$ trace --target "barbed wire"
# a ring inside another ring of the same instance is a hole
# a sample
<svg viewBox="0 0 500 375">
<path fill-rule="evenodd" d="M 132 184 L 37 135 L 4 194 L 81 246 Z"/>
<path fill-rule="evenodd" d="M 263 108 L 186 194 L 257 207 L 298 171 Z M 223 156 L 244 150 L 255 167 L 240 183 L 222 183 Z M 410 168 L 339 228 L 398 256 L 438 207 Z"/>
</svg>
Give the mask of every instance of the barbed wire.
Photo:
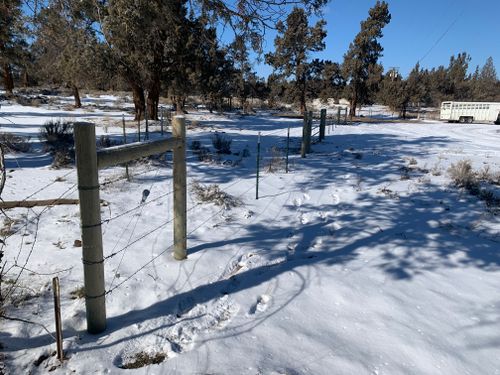
<svg viewBox="0 0 500 375">
<path fill-rule="evenodd" d="M 6 240 L 15 235 L 30 224 L 31 224 L 36 220 L 37 220 L 46 212 L 54 207 L 53 205 L 48 205 L 39 213 L 35 213 L 35 217 L 33 219 L 29 220 L 16 230 L 3 238 L 3 242 L 2 246 L 4 246 Z M 67 194 L 69 193 L 77 187 L 76 183 L 66 190 L 57 198 L 53 200 L 55 202 L 61 199 Z M 34 210 L 31 211 L 35 212 Z"/>
</svg>

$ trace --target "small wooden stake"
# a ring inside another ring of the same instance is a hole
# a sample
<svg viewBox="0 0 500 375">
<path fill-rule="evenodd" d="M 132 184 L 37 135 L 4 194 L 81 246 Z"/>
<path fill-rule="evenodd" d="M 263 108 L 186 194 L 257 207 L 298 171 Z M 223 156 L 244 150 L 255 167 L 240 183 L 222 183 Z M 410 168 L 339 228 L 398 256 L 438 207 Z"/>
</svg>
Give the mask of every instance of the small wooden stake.
<svg viewBox="0 0 500 375">
<path fill-rule="evenodd" d="M 61 363 L 64 359 L 63 346 L 62 326 L 61 317 L 60 292 L 59 278 L 55 276 L 52 280 L 53 290 L 54 304 L 55 322 L 56 334 L 57 352 L 57 356 Z"/>
</svg>

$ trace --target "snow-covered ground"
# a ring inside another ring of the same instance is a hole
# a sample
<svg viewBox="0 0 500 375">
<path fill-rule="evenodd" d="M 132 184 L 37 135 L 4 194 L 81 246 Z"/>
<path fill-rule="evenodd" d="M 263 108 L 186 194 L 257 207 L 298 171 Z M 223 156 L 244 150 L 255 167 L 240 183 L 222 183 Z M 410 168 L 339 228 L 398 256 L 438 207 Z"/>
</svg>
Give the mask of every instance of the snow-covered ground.
<svg viewBox="0 0 500 375">
<path fill-rule="evenodd" d="M 70 295 L 84 284 L 80 247 L 73 247 L 80 234 L 78 206 L 7 210 L 17 234 L 5 239 L 6 280 L 15 279 L 24 265 L 17 294 L 25 299 L 6 309 L 6 315 L 39 323 L 54 331 L 51 279 L 55 274 L 61 279 L 64 346 L 68 358 L 60 367 L 52 352 L 56 349 L 52 337 L 40 326 L 2 319 L 0 337 L 7 373 L 53 373 L 222 374 L 500 374 L 500 221 L 482 202 L 451 185 L 447 170 L 452 163 L 469 158 L 476 169 L 500 170 L 500 127 L 491 125 L 465 125 L 428 122 L 366 124 L 329 128 L 325 142 L 311 146 L 314 151 L 302 160 L 297 153 L 302 121 L 261 114 L 243 117 L 197 112 L 189 115 L 188 145 L 195 140 L 212 149 L 211 137 L 216 130 L 232 138 L 232 152 L 250 151 L 250 156 L 226 156 L 215 162 L 200 162 L 194 153 L 188 150 L 188 183 L 218 184 L 222 190 L 240 199 L 243 204 L 230 210 L 198 201 L 191 190 L 188 199 L 188 259 L 179 263 L 171 258 L 172 228 L 172 182 L 171 157 L 132 166 L 133 182 L 123 180 L 123 166 L 101 171 L 101 197 L 109 204 L 102 207 L 103 232 L 105 256 L 119 252 L 105 261 L 108 325 L 106 332 L 95 336 L 86 333 L 84 300 Z M 37 149 L 31 154 L 8 155 L 8 179 L 1 198 L 5 200 L 23 199 L 40 190 L 33 198 L 77 197 L 75 169 L 51 170 L 49 156 Z M 0 131 L 38 134 L 38 127 L 48 118 L 80 117 L 101 124 L 107 117 L 113 120 L 97 133 L 119 136 L 122 111 L 62 111 L 1 104 Z M 272 147 L 284 148 L 289 124 L 292 136 L 291 172 L 267 173 Z M 263 150 L 259 198 L 255 199 L 256 141 L 261 131 Z M 135 360 L 137 353 L 146 353 L 161 362 L 132 370 L 120 369 Z M 145 204 L 140 205 L 144 189 L 151 190 Z M 137 206 L 131 213 L 118 216 Z"/>
</svg>

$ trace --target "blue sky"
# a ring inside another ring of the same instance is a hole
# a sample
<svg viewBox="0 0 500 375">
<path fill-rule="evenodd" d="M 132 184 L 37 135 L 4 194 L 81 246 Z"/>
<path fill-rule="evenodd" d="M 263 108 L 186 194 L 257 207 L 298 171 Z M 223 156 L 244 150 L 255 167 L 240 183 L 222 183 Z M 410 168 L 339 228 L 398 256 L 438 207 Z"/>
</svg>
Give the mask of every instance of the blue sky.
<svg viewBox="0 0 500 375">
<path fill-rule="evenodd" d="M 392 17 L 391 23 L 384 29 L 384 36 L 381 41 L 384 48 L 383 64 L 386 69 L 390 67 L 399 67 L 401 73 L 406 76 L 418 60 L 422 59 L 421 66 L 430 68 L 448 64 L 450 56 L 465 51 L 471 55 L 470 71 L 474 70 L 476 65 L 482 66 L 489 56 L 493 57 L 498 76 L 500 72 L 500 0 L 388 0 L 389 6 Z M 376 0 L 331 0 L 324 11 L 327 27 L 326 49 L 312 56 L 341 62 L 344 54 L 360 28 L 360 22 L 367 17 L 369 8 L 375 4 Z M 273 69 L 263 64 L 254 64 L 257 74 L 266 77 Z M 273 49 L 274 31 L 268 31 L 266 38 L 265 50 Z"/>
</svg>

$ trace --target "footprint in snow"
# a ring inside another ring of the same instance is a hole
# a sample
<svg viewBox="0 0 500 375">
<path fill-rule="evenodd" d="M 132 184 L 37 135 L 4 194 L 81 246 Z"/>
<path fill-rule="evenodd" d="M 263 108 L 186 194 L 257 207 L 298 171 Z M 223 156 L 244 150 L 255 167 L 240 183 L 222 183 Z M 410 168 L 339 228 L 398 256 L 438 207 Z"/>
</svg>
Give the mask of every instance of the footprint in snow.
<svg viewBox="0 0 500 375">
<path fill-rule="evenodd" d="M 256 304 L 251 308 L 250 313 L 250 314 L 261 313 L 267 310 L 268 304 L 271 298 L 271 296 L 267 294 L 262 294 L 258 299 Z"/>
<path fill-rule="evenodd" d="M 333 203 L 334 205 L 338 205 L 340 201 L 339 195 L 334 193 L 331 194 L 331 195 L 333 199 Z"/>
<path fill-rule="evenodd" d="M 295 198 L 293 201 L 294 206 L 298 208 L 299 207 L 302 205 L 302 199 L 298 198 Z"/>
</svg>

